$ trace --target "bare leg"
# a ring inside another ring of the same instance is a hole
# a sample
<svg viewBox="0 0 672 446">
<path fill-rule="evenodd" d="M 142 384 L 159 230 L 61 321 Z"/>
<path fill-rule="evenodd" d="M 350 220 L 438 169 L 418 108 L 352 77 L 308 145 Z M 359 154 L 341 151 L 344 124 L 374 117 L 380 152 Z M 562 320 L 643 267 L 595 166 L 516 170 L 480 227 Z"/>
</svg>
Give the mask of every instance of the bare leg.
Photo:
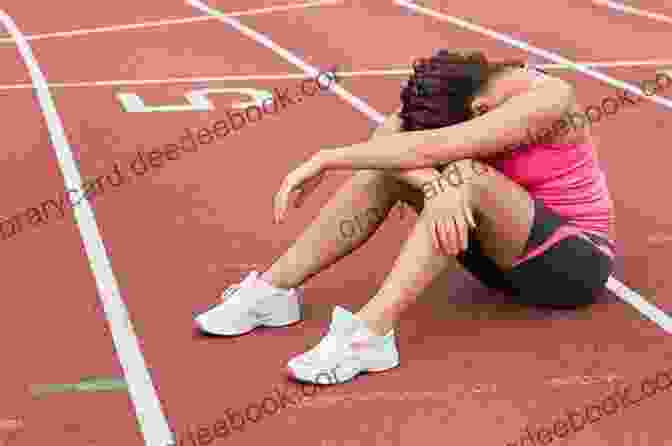
<svg viewBox="0 0 672 446">
<path fill-rule="evenodd" d="M 521 255 L 525 247 L 533 220 L 533 203 L 528 193 L 521 187 L 490 167 L 489 173 L 466 178 L 461 190 L 465 193 L 477 219 L 476 235 L 483 246 L 484 253 L 490 257 L 502 268 L 506 269 L 512 266 L 517 256 Z M 448 257 L 437 252 L 433 246 L 431 237 L 426 227 L 426 213 L 421 213 L 416 225 L 403 247 L 402 251 L 379 291 L 360 311 L 357 316 L 366 322 L 371 331 L 380 335 L 388 333 L 394 326 L 402 314 L 432 282 L 435 278 L 449 267 L 458 266 L 455 257 Z M 461 171 L 468 171 L 472 169 L 471 160 L 463 160 L 456 163 Z"/>
<path fill-rule="evenodd" d="M 408 203 L 413 203 L 416 208 L 422 203 L 422 193 L 383 171 L 368 170 L 357 172 L 335 195 L 321 211 L 319 215 L 287 251 L 268 268 L 261 278 L 279 288 L 290 288 L 299 286 L 310 278 L 352 252 L 365 243 L 378 228 L 393 206 L 401 200 Z M 400 120 L 396 114 L 391 114 L 383 124 L 374 131 L 370 139 L 400 132 Z M 351 234 L 345 233 L 347 224 L 341 225 L 345 221 L 354 221 L 356 217 L 365 222 L 359 230 Z M 377 214 L 378 218 L 371 218 Z"/>
<path fill-rule="evenodd" d="M 262 278 L 276 287 L 289 288 L 301 285 L 309 278 L 323 270 L 364 244 L 378 228 L 392 207 L 401 199 L 406 197 L 410 200 L 421 200 L 422 193 L 380 171 L 367 170 L 358 172 L 348 181 L 322 209 L 318 216 L 288 250 L 279 258 L 272 265 L 264 274 Z M 356 216 L 365 223 L 356 231 L 344 238 L 341 223 L 345 220 L 354 220 Z M 376 219 L 371 216 L 374 212 L 365 212 L 369 218 L 363 217 L 365 210 L 375 209 L 380 218 Z"/>
</svg>

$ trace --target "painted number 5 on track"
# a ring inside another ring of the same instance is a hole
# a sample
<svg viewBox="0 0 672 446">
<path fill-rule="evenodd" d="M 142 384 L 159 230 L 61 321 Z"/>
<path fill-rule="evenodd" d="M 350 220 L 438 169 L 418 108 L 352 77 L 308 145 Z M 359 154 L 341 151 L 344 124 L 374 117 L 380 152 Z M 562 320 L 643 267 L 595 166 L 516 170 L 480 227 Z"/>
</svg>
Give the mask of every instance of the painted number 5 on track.
<svg viewBox="0 0 672 446">
<path fill-rule="evenodd" d="M 215 106 L 207 97 L 209 94 L 222 93 L 245 95 L 251 98 L 251 101 L 231 104 L 230 107 L 237 109 L 244 109 L 251 106 L 262 106 L 263 102 L 268 99 L 274 99 L 271 91 L 249 88 L 217 88 L 211 89 L 207 89 L 202 89 L 192 90 L 184 94 L 188 104 L 153 106 L 146 105 L 140 96 L 134 93 L 117 93 L 116 95 L 121 104 L 122 108 L 125 112 L 164 112 L 187 111 L 211 111 L 215 110 Z"/>
</svg>

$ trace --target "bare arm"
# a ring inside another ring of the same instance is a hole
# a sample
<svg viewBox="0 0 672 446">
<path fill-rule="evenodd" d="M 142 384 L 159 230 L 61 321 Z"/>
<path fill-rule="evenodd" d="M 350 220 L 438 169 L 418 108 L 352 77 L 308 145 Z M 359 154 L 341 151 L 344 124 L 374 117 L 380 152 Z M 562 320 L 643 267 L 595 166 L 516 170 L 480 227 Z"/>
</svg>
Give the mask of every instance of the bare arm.
<svg viewBox="0 0 672 446">
<path fill-rule="evenodd" d="M 535 133 L 543 129 L 555 131 L 565 112 L 569 110 L 574 102 L 574 92 L 571 85 L 559 79 L 549 77 L 527 92 L 513 97 L 505 103 L 483 115 L 462 123 L 445 128 L 399 133 L 377 137 L 371 141 L 331 150 L 324 150 L 318 153 L 317 157 L 325 168 L 332 169 L 416 169 L 433 167 L 468 158 L 483 158 L 506 150 L 510 150 L 525 140 L 528 131 Z"/>
<path fill-rule="evenodd" d="M 422 189 L 423 185 L 433 181 L 440 176 L 440 172 L 436 168 L 430 167 L 415 169 L 401 169 L 389 171 L 389 175 L 400 180 L 405 182 L 418 189 Z M 397 109 L 395 112 L 387 117 L 383 124 L 374 130 L 371 140 L 394 135 L 401 133 L 401 120 L 398 115 L 401 109 Z"/>
</svg>

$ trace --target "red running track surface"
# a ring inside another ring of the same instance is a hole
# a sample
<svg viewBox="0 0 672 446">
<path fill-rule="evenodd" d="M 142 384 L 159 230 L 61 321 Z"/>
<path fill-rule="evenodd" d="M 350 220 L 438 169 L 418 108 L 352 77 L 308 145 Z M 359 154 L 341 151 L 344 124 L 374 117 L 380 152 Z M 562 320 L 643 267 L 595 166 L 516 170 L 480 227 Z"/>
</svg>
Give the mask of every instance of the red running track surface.
<svg viewBox="0 0 672 446">
<path fill-rule="evenodd" d="M 92 200 L 97 223 L 164 412 L 179 440 L 188 425 L 208 426 L 230 409 L 241 409 L 272 395 L 273 387 L 288 385 L 282 372 L 287 359 L 320 339 L 335 303 L 357 310 L 371 295 L 388 270 L 414 218 L 390 219 L 365 247 L 306 285 L 306 322 L 283 330 L 264 330 L 235 339 L 204 337 L 193 331 L 192 314 L 215 302 L 220 291 L 252 267 L 263 268 L 289 245 L 347 175 L 334 173 L 303 209 L 294 211 L 285 225 L 273 226 L 271 200 L 285 174 L 317 149 L 364 140 L 374 123 L 335 94 L 320 94 L 178 159 Z M 259 445 L 286 442 L 309 445 L 518 444 L 526 426 L 536 429 L 550 425 L 566 411 L 603 398 L 619 385 L 634 384 L 669 367 L 672 349 L 665 331 L 608 292 L 596 306 L 576 312 L 542 311 L 510 305 L 500 296 L 488 293 L 464 273 L 455 273 L 436 284 L 400 323 L 401 368 L 323 391 L 311 403 L 281 411 L 211 444 Z M 0 333 L 4 342 L 0 419 L 20 418 L 25 426 L 11 445 L 51 443 L 81 445 L 143 444 L 128 393 L 64 393 L 33 400 L 27 388 L 34 383 L 75 383 L 83 376 L 122 376 L 122 372 L 78 230 L 69 207 L 66 215 L 3 241 L 5 310 L 0 315 Z M 36 58 L 50 83 L 302 73 L 301 69 L 218 19 L 151 27 L 29 40 Z M 408 13 L 390 1 L 368 0 L 253 13 L 236 18 L 316 68 L 340 65 L 342 71 L 406 69 L 413 58 L 426 55 L 437 47 L 484 50 L 494 58 L 527 57 L 526 53 L 484 36 L 424 16 Z M 647 101 L 595 125 L 601 158 L 617 208 L 620 279 L 663 310 L 672 308 L 666 265 L 672 222 L 666 189 L 671 155 L 665 124 L 671 111 Z M 214 111 L 124 113 L 115 94 L 136 93 L 148 104 L 185 104 L 184 93 L 196 88 L 298 88 L 297 78 L 50 88 L 83 179 L 109 174 L 115 162 L 130 163 L 140 145 L 146 150 L 178 140 L 184 129 L 211 126 L 246 95 L 213 94 Z M 506 3 L 423 1 L 424 6 L 491 28 L 578 61 L 672 59 L 663 43 L 672 26 L 612 12 L 583 1 L 544 3 L 516 0 Z M 14 44 L 0 41 L 0 92 L 5 113 L 1 173 L 5 187 L 0 215 L 7 218 L 63 192 L 63 181 L 42 113 L 32 89 L 11 87 L 32 81 Z M 60 2 L 43 4 L 38 13 L 33 3 L 10 0 L 3 7 L 26 35 L 200 16 L 200 12 L 182 2 Z M 564 440 L 570 445 L 662 445 L 670 438 L 663 420 L 672 400 L 668 391 L 585 427 Z M 380 113 L 389 113 L 397 105 L 401 75 L 343 76 L 341 86 Z M 614 93 L 614 89 L 583 75 L 553 71 L 575 83 L 581 103 L 589 106 Z M 609 76 L 632 82 L 654 78 L 657 67 L 602 68 Z M 225 12 L 282 6 L 283 2 L 256 0 L 210 4 Z"/>
</svg>

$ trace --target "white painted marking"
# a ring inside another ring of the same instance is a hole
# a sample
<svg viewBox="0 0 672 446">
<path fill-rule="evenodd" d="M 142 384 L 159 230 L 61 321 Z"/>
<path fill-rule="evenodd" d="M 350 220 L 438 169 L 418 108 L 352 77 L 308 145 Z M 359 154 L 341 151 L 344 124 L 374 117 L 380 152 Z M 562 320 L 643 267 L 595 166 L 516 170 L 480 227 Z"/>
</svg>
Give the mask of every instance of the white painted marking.
<svg viewBox="0 0 672 446">
<path fill-rule="evenodd" d="M 263 101 L 267 99 L 273 99 L 273 95 L 271 91 L 251 88 L 210 88 L 206 89 L 194 90 L 185 94 L 191 103 L 204 105 L 207 104 L 214 110 L 214 106 L 207 97 L 207 95 L 215 93 L 230 93 L 242 95 L 246 95 L 253 99 L 252 101 L 234 103 L 229 106 L 232 108 L 245 110 L 244 109 L 255 106 L 262 107 L 263 105 Z"/>
<path fill-rule="evenodd" d="M 641 9 L 636 8 L 617 2 L 606 0 L 593 0 L 593 3 L 600 6 L 605 6 L 609 8 L 634 15 L 645 17 L 653 20 L 665 23 L 672 24 L 672 18 L 658 13 L 654 13 Z"/>
<path fill-rule="evenodd" d="M 216 17 L 208 16 L 200 16 L 186 18 L 155 21 L 141 23 L 92 28 L 69 31 L 57 32 L 31 35 L 25 36 L 27 40 L 39 40 L 62 37 L 72 37 L 100 33 L 121 31 L 154 27 L 170 25 L 200 22 L 214 20 Z M 227 13 L 225 15 L 230 17 L 259 15 L 272 12 L 282 11 L 328 5 L 341 4 L 345 0 L 321 0 L 290 5 L 282 5 L 244 11 Z M 0 43 L 13 44 L 14 42 L 12 38 L 0 38 Z"/>
<path fill-rule="evenodd" d="M 196 111 L 209 111 L 214 109 L 211 103 L 206 98 L 206 103 L 195 104 L 190 99 L 189 104 L 154 106 L 147 106 L 139 95 L 132 93 L 117 93 L 115 97 L 120 101 L 122 108 L 125 112 L 137 113 L 142 112 L 153 112 Z"/>
<path fill-rule="evenodd" d="M 272 80 L 305 79 L 311 77 L 304 74 L 281 74 L 279 75 L 240 75 L 213 77 L 191 77 L 143 80 L 118 80 L 64 83 L 52 83 L 48 85 L 52 88 L 66 88 L 116 86 L 151 85 L 156 84 L 185 83 L 203 83 L 210 82 L 243 81 Z M 0 90 L 27 89 L 32 88 L 32 84 L 15 84 L 11 85 L 0 85 Z"/>
<path fill-rule="evenodd" d="M 327 394 L 321 395 L 313 399 L 302 401 L 299 406 L 309 408 L 324 408 L 339 405 L 350 405 L 354 401 L 370 401 L 374 400 L 390 402 L 425 401 L 423 402 L 435 401 L 444 403 L 449 402 L 454 402 L 458 393 L 465 390 L 471 393 L 499 393 L 503 391 L 509 391 L 517 387 L 517 383 L 511 381 L 508 385 L 500 383 L 496 384 L 481 384 L 458 386 L 452 391 L 413 392 L 385 391 L 380 392 Z M 588 376 L 563 378 L 548 381 L 529 383 L 525 384 L 529 386 L 557 388 L 563 386 L 570 386 L 609 383 L 613 381 L 623 381 L 623 377 L 616 375 L 592 377 Z M 590 379 L 595 378 L 593 382 L 587 382 L 586 378 Z M 330 386 L 324 392 L 332 392 Z"/>
<path fill-rule="evenodd" d="M 252 98 L 252 101 L 244 102 L 237 102 L 230 105 L 231 108 L 240 109 L 245 109 L 252 106 L 263 107 L 263 101 L 267 99 L 273 99 L 272 93 L 266 90 L 247 88 L 217 88 L 215 89 L 203 89 L 188 91 L 184 96 L 190 104 L 178 105 L 150 106 L 146 106 L 141 98 L 136 93 L 117 93 L 117 97 L 125 112 L 163 112 L 186 111 L 211 111 L 215 110 L 215 106 L 206 96 L 213 93 L 230 93 L 246 95 Z"/>
<path fill-rule="evenodd" d="M 657 324 L 659 326 L 665 331 L 672 334 L 672 318 L 663 311 L 647 301 L 640 295 L 627 287 L 611 276 L 607 282 L 607 288 L 615 294 L 621 299 L 636 308 L 641 313 Z"/>
<path fill-rule="evenodd" d="M 394 0 L 397 4 L 435 18 L 446 21 L 465 29 L 485 35 L 499 41 L 509 44 L 509 45 L 560 64 L 569 66 L 576 70 L 596 79 L 600 80 L 610 85 L 627 91 L 663 106 L 672 109 L 672 101 L 657 95 L 646 95 L 641 89 L 630 84 L 608 76 L 580 65 L 562 56 L 534 46 L 506 35 L 466 21 L 459 18 L 441 13 L 416 5 L 405 0 Z"/>
<path fill-rule="evenodd" d="M 174 440 L 162 411 L 133 329 L 114 274 L 89 201 L 85 199 L 82 206 L 73 207 L 73 211 L 80 235 L 110 328 L 119 360 L 123 368 L 130 395 L 147 445 L 152 446 L 165 446 Z M 40 107 L 43 114 L 65 184 L 67 190 L 81 188 L 82 181 L 62 124 L 45 78 L 33 54 L 29 44 L 10 16 L 0 9 L 0 21 L 11 35 L 29 72 Z"/>
<path fill-rule="evenodd" d="M 115 80 L 61 83 L 52 83 L 48 84 L 50 88 L 67 88 L 90 87 L 117 86 L 148 85 L 156 84 L 222 82 L 233 81 L 242 81 L 308 79 L 311 75 L 298 73 L 288 73 L 286 74 L 252 75 L 237 75 L 213 77 L 184 77 L 160 79 L 138 80 L 133 79 L 127 80 Z M 651 60 L 647 61 L 626 61 L 604 62 L 578 62 L 578 64 L 587 67 L 601 67 L 605 68 L 622 67 L 635 67 L 646 66 L 665 67 L 672 66 L 672 60 Z M 340 78 L 364 76 L 394 76 L 409 75 L 413 70 L 407 69 L 369 70 L 346 72 L 336 72 Z M 569 66 L 561 64 L 541 64 L 536 66 L 543 69 L 552 70 L 573 70 Z M 18 84 L 0 85 L 0 90 L 28 89 L 32 88 L 32 84 L 28 83 Z"/>
<path fill-rule="evenodd" d="M 628 67 L 651 66 L 672 66 L 672 60 L 661 59 L 663 60 L 626 61 L 600 62 L 577 62 L 578 65 L 587 67 L 600 68 L 598 67 L 607 68 Z M 564 64 L 537 64 L 536 66 L 543 69 L 552 69 L 565 70 L 572 69 L 572 67 Z"/>
<path fill-rule="evenodd" d="M 606 376 L 572 376 L 564 378 L 554 378 L 549 381 L 546 381 L 545 384 L 550 384 L 551 386 L 574 385 L 585 385 L 598 384 L 602 382 L 621 381 L 625 378 L 621 377 L 623 376 L 610 374 Z"/>
<path fill-rule="evenodd" d="M 260 44 L 268 48 L 288 61 L 301 69 L 311 77 L 317 77 L 320 73 L 318 69 L 309 65 L 285 49 L 279 46 L 267 37 L 242 24 L 238 21 L 225 15 L 221 12 L 207 6 L 199 0 L 186 0 L 186 3 L 201 11 L 215 16 L 221 21 L 231 26 L 240 32 L 251 38 Z M 371 116 L 375 116 L 375 120 L 381 124 L 384 119 L 384 117 L 359 98 L 355 97 L 340 86 L 334 83 L 329 88 L 341 97 L 345 99 L 357 110 Z"/>
</svg>

